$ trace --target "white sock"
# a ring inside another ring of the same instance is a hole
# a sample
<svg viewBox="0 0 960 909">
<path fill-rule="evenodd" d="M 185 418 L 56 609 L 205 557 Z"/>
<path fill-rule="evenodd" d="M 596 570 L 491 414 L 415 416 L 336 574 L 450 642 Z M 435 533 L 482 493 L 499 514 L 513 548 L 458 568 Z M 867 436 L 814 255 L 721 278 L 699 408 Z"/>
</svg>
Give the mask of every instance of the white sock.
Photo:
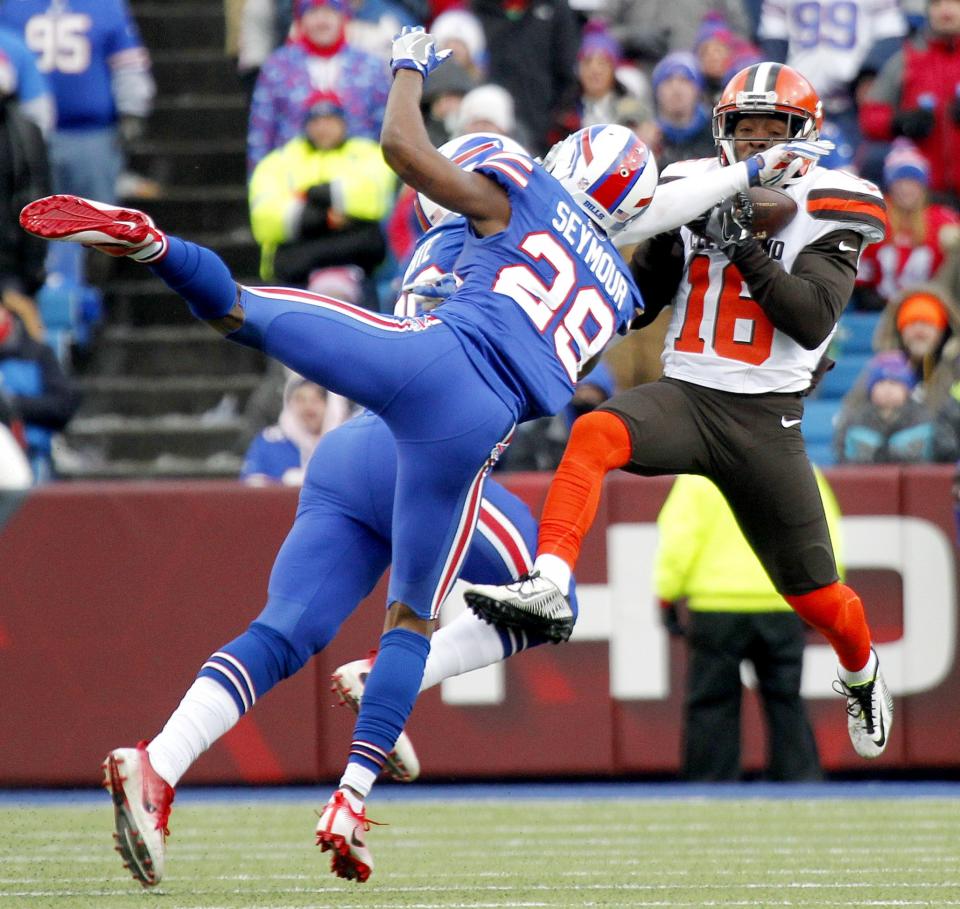
<svg viewBox="0 0 960 909">
<path fill-rule="evenodd" d="M 872 648 L 866 665 L 858 671 L 850 671 L 840 665 L 838 669 L 838 674 L 841 680 L 848 686 L 853 686 L 866 683 L 873 680 L 877 672 L 878 660 L 875 652 Z"/>
<path fill-rule="evenodd" d="M 435 632 L 431 639 L 431 649 L 425 665 L 423 680 L 420 687 L 421 692 L 448 678 L 503 660 L 505 655 L 502 641 L 496 628 L 480 619 L 472 612 L 465 610 L 454 621 Z"/>
<path fill-rule="evenodd" d="M 534 570 L 555 584 L 566 597 L 569 593 L 569 589 L 572 571 L 571 566 L 558 556 L 550 554 L 537 555 L 534 564 Z"/>
<path fill-rule="evenodd" d="M 366 798 L 372 789 L 378 774 L 374 771 L 361 765 L 357 762 L 349 762 L 340 781 L 339 788 L 348 787 L 360 795 L 361 801 L 355 805 L 356 798 L 350 791 L 346 792 L 348 800 L 355 811 L 359 811 L 362 806 L 362 799 Z"/>
<path fill-rule="evenodd" d="M 192 763 L 218 739 L 238 722 L 240 714 L 232 697 L 221 685 L 209 678 L 202 677 L 195 680 L 162 730 L 147 746 L 151 764 L 156 772 L 173 788 Z"/>
</svg>

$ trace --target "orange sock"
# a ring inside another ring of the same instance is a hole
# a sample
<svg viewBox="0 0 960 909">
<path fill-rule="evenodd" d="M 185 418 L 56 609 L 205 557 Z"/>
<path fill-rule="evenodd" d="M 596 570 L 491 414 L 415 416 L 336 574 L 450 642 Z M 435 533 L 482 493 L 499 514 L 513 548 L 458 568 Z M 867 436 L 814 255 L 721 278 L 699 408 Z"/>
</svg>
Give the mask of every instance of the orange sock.
<svg viewBox="0 0 960 909">
<path fill-rule="evenodd" d="M 871 637 L 860 598 L 852 589 L 841 583 L 835 583 L 803 595 L 784 597 L 797 614 L 825 636 L 835 651 L 842 666 L 852 672 L 860 671 L 870 659 Z"/>
<path fill-rule="evenodd" d="M 572 567 L 576 564 L 584 536 L 594 520 L 599 501 L 603 478 L 610 470 L 624 466 L 629 462 L 632 446 L 628 429 L 619 417 L 608 411 L 592 411 L 575 421 L 561 462 L 551 483 L 541 518 L 538 541 L 538 554 L 556 555 Z"/>
</svg>

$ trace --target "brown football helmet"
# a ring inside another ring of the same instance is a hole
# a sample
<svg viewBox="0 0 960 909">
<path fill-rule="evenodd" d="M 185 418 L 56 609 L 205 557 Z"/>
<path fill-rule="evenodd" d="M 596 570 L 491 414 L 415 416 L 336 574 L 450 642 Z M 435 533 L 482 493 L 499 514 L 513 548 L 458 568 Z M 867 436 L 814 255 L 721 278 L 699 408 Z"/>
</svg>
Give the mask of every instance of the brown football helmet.
<svg viewBox="0 0 960 909">
<path fill-rule="evenodd" d="M 774 62 L 761 62 L 742 69 L 731 78 L 725 87 L 714 109 L 713 120 L 713 133 L 721 164 L 728 165 L 736 162 L 734 147 L 734 129 L 739 118 L 748 115 L 784 116 L 787 122 L 789 139 L 817 139 L 823 123 L 823 106 L 818 94 L 807 79 L 789 66 Z"/>
</svg>

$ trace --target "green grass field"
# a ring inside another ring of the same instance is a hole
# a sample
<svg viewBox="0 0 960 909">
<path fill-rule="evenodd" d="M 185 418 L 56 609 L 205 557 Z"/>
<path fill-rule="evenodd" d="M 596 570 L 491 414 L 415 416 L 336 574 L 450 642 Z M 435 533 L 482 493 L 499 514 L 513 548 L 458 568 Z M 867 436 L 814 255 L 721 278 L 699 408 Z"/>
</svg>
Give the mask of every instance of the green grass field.
<svg viewBox="0 0 960 909">
<path fill-rule="evenodd" d="M 516 907 L 941 907 L 960 906 L 960 800 L 872 798 L 868 800 L 671 799 L 371 802 L 371 816 L 390 825 L 372 828 L 371 843 L 377 866 L 364 886 L 341 881 L 328 874 L 328 858 L 313 845 L 314 802 L 190 802 L 189 793 L 173 811 L 165 880 L 148 892 L 128 877 L 112 847 L 112 809 L 105 794 L 102 804 L 0 806 L 0 909 L 17 907 L 203 909 L 343 909 L 347 907 L 505 909 Z"/>
</svg>

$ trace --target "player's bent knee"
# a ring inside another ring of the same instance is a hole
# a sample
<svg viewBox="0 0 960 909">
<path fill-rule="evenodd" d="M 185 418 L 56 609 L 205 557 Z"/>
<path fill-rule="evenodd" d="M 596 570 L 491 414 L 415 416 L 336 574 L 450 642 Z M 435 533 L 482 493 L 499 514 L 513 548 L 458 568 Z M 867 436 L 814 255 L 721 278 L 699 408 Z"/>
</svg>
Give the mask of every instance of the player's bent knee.
<svg viewBox="0 0 960 909">
<path fill-rule="evenodd" d="M 568 455 L 596 462 L 609 469 L 628 463 L 632 446 L 630 433 L 623 419 L 618 415 L 610 411 L 599 409 L 587 413 L 575 420 L 572 427 L 565 457 Z"/>
</svg>

